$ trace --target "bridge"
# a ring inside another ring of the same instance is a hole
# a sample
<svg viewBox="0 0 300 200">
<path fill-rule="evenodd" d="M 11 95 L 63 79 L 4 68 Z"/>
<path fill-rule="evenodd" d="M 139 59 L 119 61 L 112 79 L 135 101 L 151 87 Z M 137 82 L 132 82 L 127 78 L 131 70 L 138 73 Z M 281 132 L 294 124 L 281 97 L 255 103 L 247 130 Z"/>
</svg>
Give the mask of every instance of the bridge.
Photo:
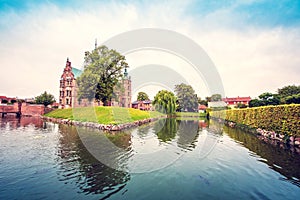
<svg viewBox="0 0 300 200">
<path fill-rule="evenodd" d="M 0 114 L 3 118 L 4 117 L 8 114 L 14 114 L 18 117 L 22 116 L 20 115 L 27 116 L 36 116 L 43 115 L 44 113 L 45 108 L 44 105 L 36 105 L 32 104 L 22 103 L 18 102 L 20 103 L 15 103 L 12 105 L 0 105 Z"/>
<path fill-rule="evenodd" d="M 3 117 L 8 114 L 12 114 L 10 113 L 16 114 L 17 117 L 20 117 L 21 115 L 21 110 L 22 104 L 20 103 L 16 103 L 12 105 L 0 105 L 0 113 L 2 117 Z"/>
</svg>

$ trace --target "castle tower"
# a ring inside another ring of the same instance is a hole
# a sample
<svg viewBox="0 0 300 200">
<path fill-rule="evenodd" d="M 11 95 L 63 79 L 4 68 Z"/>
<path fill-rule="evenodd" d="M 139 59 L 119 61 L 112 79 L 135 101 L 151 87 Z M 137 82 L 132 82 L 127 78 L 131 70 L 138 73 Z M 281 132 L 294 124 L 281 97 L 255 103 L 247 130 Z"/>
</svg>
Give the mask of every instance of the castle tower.
<svg viewBox="0 0 300 200">
<path fill-rule="evenodd" d="M 71 64 L 71 63 L 67 57 L 66 65 L 64 69 L 63 73 L 61 76 L 60 82 L 60 86 L 59 93 L 60 91 L 59 98 L 59 107 L 62 108 L 67 108 L 74 107 L 76 99 L 76 79 L 73 72 L 71 71 L 73 70 Z"/>
<path fill-rule="evenodd" d="M 131 88 L 132 90 L 131 82 L 131 78 L 132 77 L 128 76 L 127 68 L 125 68 L 124 77 L 122 81 L 124 90 L 124 92 L 120 95 L 119 100 L 119 101 L 121 105 L 119 106 L 124 107 L 130 108 L 131 106 L 131 100 L 132 92 Z"/>
</svg>

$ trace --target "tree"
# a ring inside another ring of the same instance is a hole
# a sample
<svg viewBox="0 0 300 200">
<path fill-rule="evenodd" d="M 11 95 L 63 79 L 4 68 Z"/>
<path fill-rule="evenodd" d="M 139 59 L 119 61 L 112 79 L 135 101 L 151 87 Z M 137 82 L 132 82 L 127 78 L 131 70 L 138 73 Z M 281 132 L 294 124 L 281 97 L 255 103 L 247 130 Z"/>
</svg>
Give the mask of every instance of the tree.
<svg viewBox="0 0 300 200">
<path fill-rule="evenodd" d="M 249 107 L 258 107 L 263 105 L 261 101 L 262 100 L 257 99 L 253 99 L 249 101 Z"/>
<path fill-rule="evenodd" d="M 49 93 L 47 93 L 46 91 L 40 95 L 36 97 L 35 98 L 35 103 L 38 104 L 44 104 L 42 105 L 47 106 L 53 103 L 54 101 L 55 103 L 55 99 L 53 95 Z"/>
<path fill-rule="evenodd" d="M 175 91 L 177 98 L 177 103 L 178 105 L 177 110 L 180 111 L 197 112 L 198 110 L 198 99 L 192 86 L 182 83 L 178 85 L 175 85 Z"/>
<path fill-rule="evenodd" d="M 246 105 L 242 103 L 238 103 L 236 106 L 236 108 L 247 108 L 247 106 Z"/>
<path fill-rule="evenodd" d="M 160 112 L 164 113 L 168 115 L 171 115 L 175 113 L 176 105 L 176 99 L 175 95 L 171 92 L 166 90 L 162 90 L 158 92 L 154 98 L 153 105 L 154 105 L 156 110 Z"/>
<path fill-rule="evenodd" d="M 101 46 L 96 48 L 90 52 L 86 52 L 85 55 L 84 70 L 80 77 L 78 77 L 77 82 L 79 88 L 78 93 L 78 97 L 79 101 L 82 99 L 86 98 L 90 101 L 94 99 L 99 102 L 102 101 L 104 105 L 107 105 L 109 101 L 111 101 L 112 96 L 115 85 L 124 77 L 122 71 L 128 67 L 128 65 L 125 60 L 125 57 L 115 50 L 109 49 L 105 46 Z"/>
<path fill-rule="evenodd" d="M 279 105 L 280 103 L 280 99 L 278 95 L 279 94 L 273 94 L 269 92 L 266 92 L 264 93 L 260 95 L 259 94 L 259 98 L 261 101 L 262 105 Z"/>
<path fill-rule="evenodd" d="M 286 86 L 282 88 L 279 88 L 278 91 L 278 95 L 281 97 L 279 98 L 284 98 L 290 96 L 295 95 L 300 93 L 300 86 L 290 85 Z"/>
<path fill-rule="evenodd" d="M 222 98 L 221 94 L 213 94 L 211 97 L 211 101 L 216 102 L 217 101 L 221 101 L 222 99 Z"/>
<path fill-rule="evenodd" d="M 300 92 L 299 94 L 295 94 L 295 95 L 288 96 L 285 98 L 284 99 L 285 103 L 290 104 L 295 103 L 296 104 L 300 104 Z"/>
<path fill-rule="evenodd" d="M 139 92 L 137 98 L 138 102 L 139 101 L 149 100 L 149 96 L 144 92 Z"/>
</svg>

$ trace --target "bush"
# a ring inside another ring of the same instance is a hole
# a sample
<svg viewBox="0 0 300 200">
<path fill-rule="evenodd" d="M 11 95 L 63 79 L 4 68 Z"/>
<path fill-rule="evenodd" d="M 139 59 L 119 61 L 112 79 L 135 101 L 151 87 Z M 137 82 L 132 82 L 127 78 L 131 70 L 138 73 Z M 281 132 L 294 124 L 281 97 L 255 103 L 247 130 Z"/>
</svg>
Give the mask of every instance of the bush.
<svg viewBox="0 0 300 200">
<path fill-rule="evenodd" d="M 261 128 L 270 131 L 274 131 L 278 133 L 289 135 L 295 135 L 300 136 L 300 105 L 296 104 L 291 104 L 289 105 L 269 106 L 265 106 L 253 108 L 241 109 L 237 109 L 222 111 L 212 111 L 210 114 L 211 117 L 224 119 L 228 121 L 237 122 L 235 123 L 246 125 L 252 128 Z"/>
</svg>

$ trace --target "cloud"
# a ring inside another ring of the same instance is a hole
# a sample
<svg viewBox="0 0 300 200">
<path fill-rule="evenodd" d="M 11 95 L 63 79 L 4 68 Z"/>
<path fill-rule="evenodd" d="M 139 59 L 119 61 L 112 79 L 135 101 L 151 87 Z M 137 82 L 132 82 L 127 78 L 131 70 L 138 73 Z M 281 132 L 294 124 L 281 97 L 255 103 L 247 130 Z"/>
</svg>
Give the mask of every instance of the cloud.
<svg viewBox="0 0 300 200">
<path fill-rule="evenodd" d="M 0 94 L 11 96 L 28 97 L 35 96 L 46 90 L 58 97 L 59 79 L 64 67 L 66 58 L 69 57 L 74 67 L 81 68 L 83 61 L 84 52 L 93 48 L 94 39 L 98 38 L 98 44 L 117 34 L 134 29 L 150 27 L 174 30 L 191 38 L 204 48 L 215 64 L 222 78 L 226 96 L 256 96 L 265 91 L 275 92 L 276 88 L 291 84 L 300 84 L 299 80 L 300 30 L 298 25 L 286 27 L 282 26 L 271 27 L 244 25 L 243 18 L 237 19 L 247 13 L 236 13 L 234 5 L 225 6 L 220 9 L 215 8 L 211 11 L 202 15 L 197 14 L 196 9 L 189 14 L 189 10 L 194 3 L 193 1 L 178 1 L 174 3 L 166 2 L 150 4 L 136 3 L 119 3 L 114 2 L 83 4 L 75 4 L 75 7 L 62 6 L 54 3 L 49 3 L 37 5 L 29 5 L 26 10 L 19 11 L 12 9 L 1 11 L 0 28 Z M 150 64 L 151 60 L 147 62 L 137 55 L 132 55 L 129 63 L 133 66 L 137 63 Z M 165 64 L 165 58 L 153 55 L 154 64 Z M 179 61 L 175 59 L 169 59 L 169 65 L 179 65 Z M 204 93 L 202 97 L 210 94 Z"/>
</svg>

